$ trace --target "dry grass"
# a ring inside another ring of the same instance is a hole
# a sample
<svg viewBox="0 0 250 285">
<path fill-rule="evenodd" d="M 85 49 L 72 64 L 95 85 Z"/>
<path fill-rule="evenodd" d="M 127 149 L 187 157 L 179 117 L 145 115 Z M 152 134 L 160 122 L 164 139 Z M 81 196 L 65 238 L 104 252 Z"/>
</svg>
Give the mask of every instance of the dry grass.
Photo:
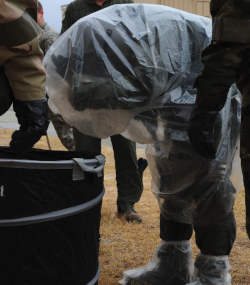
<svg viewBox="0 0 250 285">
<path fill-rule="evenodd" d="M 102 242 L 100 245 L 100 262 L 102 271 L 99 281 L 99 285 L 110 285 L 117 284 L 122 278 L 124 270 L 135 268 L 146 265 L 150 260 L 156 248 L 160 241 L 159 234 L 159 209 L 155 199 L 152 194 L 150 188 L 150 174 L 148 168 L 144 174 L 144 191 L 140 201 L 136 206 L 136 210 L 143 216 L 143 224 L 132 224 L 117 218 L 116 213 L 116 204 L 117 192 L 116 187 L 114 162 L 112 149 L 108 147 L 103 147 L 102 152 L 106 157 L 107 163 L 105 169 L 105 183 L 106 193 L 104 197 L 102 210 L 101 233 Z M 245 212 L 244 191 L 241 191 L 235 203 L 235 212 L 237 224 L 237 238 L 230 256 L 230 261 L 232 268 L 231 272 L 233 285 L 250 284 L 250 242 L 247 237 L 245 230 Z M 10 130 L 0 130 L 0 145 L 8 145 L 12 131 Z M 50 138 L 51 145 L 53 150 L 65 150 L 57 138 Z M 38 148 L 48 149 L 47 143 L 45 138 L 35 145 Z M 198 252 L 193 235 L 192 242 L 194 253 L 194 257 Z M 144 156 L 143 150 L 139 150 L 139 157 Z"/>
</svg>

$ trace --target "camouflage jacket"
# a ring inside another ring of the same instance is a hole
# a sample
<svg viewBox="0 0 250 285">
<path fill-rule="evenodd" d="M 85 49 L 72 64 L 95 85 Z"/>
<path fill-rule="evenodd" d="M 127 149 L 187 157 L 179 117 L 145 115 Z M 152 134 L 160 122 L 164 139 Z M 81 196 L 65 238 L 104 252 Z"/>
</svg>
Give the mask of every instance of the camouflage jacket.
<svg viewBox="0 0 250 285">
<path fill-rule="evenodd" d="M 250 0 L 211 0 L 210 8 L 213 19 L 213 41 L 227 42 L 244 43 L 250 43 Z"/>
<path fill-rule="evenodd" d="M 41 28 L 36 24 L 37 12 L 37 0 L 11 0 L 13 1 L 5 0 L 0 0 L 0 46 L 4 46 L 8 47 L 19 46 L 28 42 L 30 42 L 35 38 L 41 33 Z"/>
<path fill-rule="evenodd" d="M 44 54 L 46 54 L 52 44 L 56 41 L 59 36 L 59 32 L 58 34 L 57 31 L 51 27 L 45 22 L 39 27 L 43 30 L 43 34 L 41 38 L 40 39 L 39 44 L 41 48 L 42 49 Z"/>
<path fill-rule="evenodd" d="M 25 101 L 40 100 L 45 97 L 45 86 L 46 76 L 44 68 L 42 64 L 43 54 L 39 46 L 39 39 L 42 34 L 42 30 L 37 23 L 37 0 L 0 0 L 0 63 L 4 68 L 5 73 L 8 74 L 8 80 L 12 88 L 14 97 L 18 100 Z"/>
<path fill-rule="evenodd" d="M 77 0 L 75 1 L 70 3 L 67 7 L 62 25 L 61 34 L 63 33 L 71 26 L 77 21 L 81 18 L 86 16 L 97 11 L 116 4 L 125 4 L 134 3 L 133 0 L 107 0 L 102 4 L 104 5 L 100 6 L 93 1 L 95 0 Z"/>
</svg>

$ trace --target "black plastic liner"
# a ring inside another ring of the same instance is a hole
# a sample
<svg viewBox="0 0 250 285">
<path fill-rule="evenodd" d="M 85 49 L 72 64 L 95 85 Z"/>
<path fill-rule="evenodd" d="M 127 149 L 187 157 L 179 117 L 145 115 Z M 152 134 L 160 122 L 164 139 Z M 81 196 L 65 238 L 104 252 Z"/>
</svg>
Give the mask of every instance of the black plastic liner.
<svg viewBox="0 0 250 285">
<path fill-rule="evenodd" d="M 99 245 L 99 232 L 102 197 L 104 193 L 103 182 L 103 175 L 92 173 L 84 172 L 84 179 L 73 181 L 73 169 L 62 169 L 61 165 L 71 162 L 73 158 L 84 158 L 85 162 L 95 159 L 95 155 L 78 152 L 69 152 L 34 150 L 25 157 L 21 159 L 11 152 L 9 148 L 1 147 L 0 152 L 0 262 L 1 273 L 0 278 L 0 285 L 73 285 L 96 284 L 100 273 L 100 269 L 98 261 Z M 22 162 L 29 160 L 31 165 L 27 168 L 3 167 L 3 161 L 12 159 Z M 37 169 L 32 167 L 32 162 L 45 161 L 48 169 Z M 54 161 L 60 161 L 59 169 L 51 169 L 50 165 Z M 45 215 L 50 217 L 48 221 L 38 220 Z M 96 160 L 96 167 L 99 161 Z"/>
</svg>

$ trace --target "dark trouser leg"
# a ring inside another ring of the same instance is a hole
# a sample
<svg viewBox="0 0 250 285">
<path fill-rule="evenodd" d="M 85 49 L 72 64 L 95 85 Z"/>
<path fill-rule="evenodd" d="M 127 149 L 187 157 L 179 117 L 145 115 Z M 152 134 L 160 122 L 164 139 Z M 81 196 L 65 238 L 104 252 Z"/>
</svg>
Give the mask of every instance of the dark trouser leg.
<svg viewBox="0 0 250 285">
<path fill-rule="evenodd" d="M 17 117 L 20 128 L 12 134 L 12 139 L 10 143 L 10 146 L 14 152 L 20 155 L 24 155 L 28 153 L 32 148 L 34 144 L 38 142 L 43 135 L 46 135 L 49 124 L 48 111 L 47 99 L 45 98 L 42 100 L 26 101 L 22 101 L 13 99 L 13 107 Z"/>
<path fill-rule="evenodd" d="M 244 181 L 245 193 L 246 215 L 246 227 L 248 236 L 250 239 L 250 74 L 245 74 L 245 76 L 243 83 L 244 87 L 242 89 L 242 96 L 243 94 L 242 103 L 242 109 L 241 132 L 241 144 L 240 148 L 241 154 L 241 163 Z M 245 82 L 244 81 L 248 81 L 247 83 Z"/>
<path fill-rule="evenodd" d="M 9 83 L 9 81 L 2 66 L 0 66 L 0 84 L 1 88 L 0 97 L 0 116 L 7 112 L 11 105 L 13 100 L 13 95 L 11 87 Z"/>
<path fill-rule="evenodd" d="M 203 254 L 216 256 L 229 255 L 236 237 L 236 226 L 233 209 L 230 214 L 219 223 L 210 227 L 206 227 L 194 226 L 194 228 L 196 235 L 196 243 L 199 248 Z M 161 214 L 160 219 L 160 238 L 166 241 L 179 241 L 188 240 L 192 237 L 193 227 L 192 225 L 182 223 L 170 220 L 166 220 Z"/>
<path fill-rule="evenodd" d="M 191 238 L 193 231 L 193 227 L 192 225 L 170 220 L 165 219 L 161 214 L 160 216 L 160 238 L 165 241 L 181 241 L 188 240 Z"/>
<path fill-rule="evenodd" d="M 76 151 L 82 151 L 88 153 L 96 153 L 100 154 L 101 152 L 101 139 L 86 135 L 80 132 L 74 127 L 73 129 L 73 133 Z"/>
<path fill-rule="evenodd" d="M 114 153 L 116 170 L 116 176 L 118 192 L 117 204 L 118 210 L 123 211 L 129 206 L 133 205 L 138 202 L 141 196 L 143 190 L 142 177 L 142 171 L 138 167 L 137 159 L 136 154 L 136 144 L 120 135 L 115 135 L 111 137 Z"/>
<path fill-rule="evenodd" d="M 228 254 L 229 255 L 236 237 L 236 227 L 233 210 L 232 210 L 230 214 L 220 222 L 215 225 L 211 227 L 203 227 L 193 226 L 196 234 L 196 243 L 199 248 L 202 251 L 197 255 L 195 263 L 195 274 L 194 274 L 197 278 L 193 284 L 196 285 L 212 285 L 223 284 L 227 285 L 231 284 L 231 276 L 229 272 L 231 268 L 228 258 Z"/>
<path fill-rule="evenodd" d="M 250 162 L 246 161 L 242 159 L 241 163 L 243 174 L 244 179 L 245 195 L 246 213 L 246 225 L 247 233 L 250 240 Z"/>
<path fill-rule="evenodd" d="M 218 256 L 229 255 L 236 237 L 236 226 L 233 209 L 230 214 L 219 223 L 210 227 L 206 227 L 194 226 L 194 228 L 196 235 L 196 244 L 203 254 L 207 255 Z"/>
<path fill-rule="evenodd" d="M 230 267 L 228 259 L 228 256 L 232 248 L 236 235 L 236 227 L 233 210 L 223 221 L 211 227 L 203 227 L 193 226 L 196 234 L 196 241 L 197 245 L 201 251 L 197 256 L 195 263 L 195 276 L 198 277 L 194 282 L 189 284 L 200 285 L 202 284 L 206 285 L 231 284 L 231 278 L 229 273 Z M 166 220 L 161 215 L 160 226 L 161 231 L 160 235 L 163 240 L 178 241 L 190 239 L 192 234 L 192 226 L 178 222 Z M 175 250 L 175 253 L 170 264 L 174 264 L 170 271 L 174 272 L 175 267 L 183 269 L 177 274 L 175 274 L 176 280 L 173 278 L 174 284 L 187 284 L 191 281 L 182 277 L 185 276 L 189 276 L 187 268 L 190 268 L 192 255 L 189 256 Z M 181 256 L 181 259 L 186 261 L 175 265 L 176 259 Z"/>
</svg>

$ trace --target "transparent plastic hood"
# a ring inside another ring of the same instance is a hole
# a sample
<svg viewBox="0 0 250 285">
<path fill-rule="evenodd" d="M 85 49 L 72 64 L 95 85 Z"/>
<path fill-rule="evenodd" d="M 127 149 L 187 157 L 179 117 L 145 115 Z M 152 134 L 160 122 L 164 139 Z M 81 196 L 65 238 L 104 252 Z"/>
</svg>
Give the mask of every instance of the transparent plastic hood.
<svg viewBox="0 0 250 285">
<path fill-rule="evenodd" d="M 73 125 L 86 134 L 103 138 L 125 131 L 131 119 L 137 114 L 155 105 L 163 104 L 166 99 L 163 94 L 172 91 L 181 86 L 188 89 L 192 87 L 194 79 L 199 73 L 202 67 L 200 60 L 200 54 L 203 48 L 208 45 L 211 37 L 211 20 L 206 18 L 188 13 L 165 6 L 141 4 L 133 4 L 125 5 L 121 4 L 112 6 L 82 18 L 77 22 L 59 38 L 46 55 L 45 61 L 47 77 L 47 92 L 50 98 L 68 123 Z"/>
</svg>

